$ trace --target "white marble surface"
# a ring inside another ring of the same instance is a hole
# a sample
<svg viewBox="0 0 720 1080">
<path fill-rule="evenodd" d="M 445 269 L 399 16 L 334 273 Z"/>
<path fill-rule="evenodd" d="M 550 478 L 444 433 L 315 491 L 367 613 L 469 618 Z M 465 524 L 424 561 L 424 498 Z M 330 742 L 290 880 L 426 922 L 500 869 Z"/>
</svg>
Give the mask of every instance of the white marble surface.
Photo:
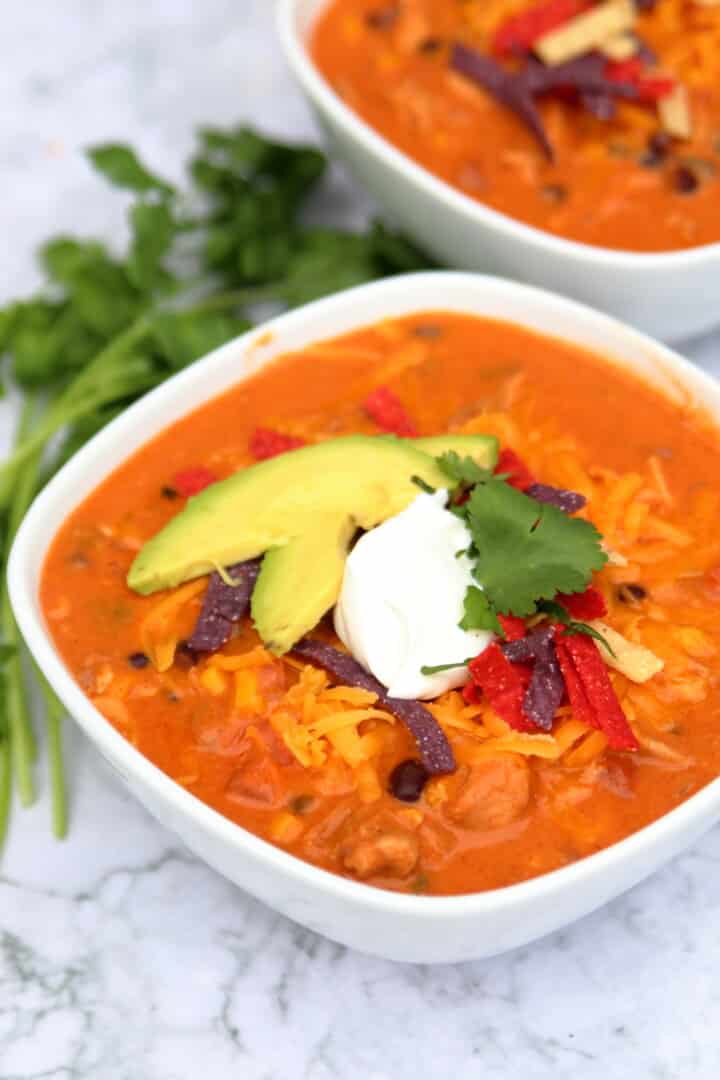
<svg viewBox="0 0 720 1080">
<path fill-rule="evenodd" d="M 434 969 L 395 965 L 348 952 L 297 928 L 236 890 L 185 852 L 136 805 L 74 730 L 67 729 L 67 751 L 72 777 L 73 833 L 62 846 L 50 840 L 47 792 L 31 811 L 16 813 L 9 846 L 0 865 L 0 1080 L 223 1080 L 230 1076 L 251 1080 L 434 1080 L 451 1074 L 459 1080 L 686 1080 L 714 1080 L 720 1073 L 720 834 L 717 830 L 647 883 L 567 931 L 502 959 Z M 32 247 L 55 230 L 77 229 L 113 237 L 122 227 L 122 203 L 94 181 L 80 153 L 83 144 L 114 137 L 131 139 L 157 168 L 176 174 L 196 124 L 250 119 L 285 135 L 312 134 L 310 116 L 292 88 L 272 36 L 271 0 L 126 0 L 120 5 L 101 0 L 6 0 L 3 9 L 3 62 L 0 66 L 0 226 L 4 255 L 0 268 L 0 297 L 24 291 L 34 283 Z M 361 218 L 367 202 L 339 177 L 330 198 L 334 215 Z M 688 351 L 720 373 L 720 338 L 709 338 Z"/>
</svg>

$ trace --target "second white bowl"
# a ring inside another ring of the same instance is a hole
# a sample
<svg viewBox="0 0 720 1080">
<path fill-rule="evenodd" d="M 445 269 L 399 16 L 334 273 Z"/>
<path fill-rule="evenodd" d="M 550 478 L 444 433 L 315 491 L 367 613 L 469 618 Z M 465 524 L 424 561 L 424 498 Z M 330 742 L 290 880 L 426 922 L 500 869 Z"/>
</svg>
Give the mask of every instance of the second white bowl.
<svg viewBox="0 0 720 1080">
<path fill-rule="evenodd" d="M 357 178 L 425 249 L 453 268 L 495 272 L 552 289 L 602 309 L 663 340 L 677 340 L 707 331 L 720 321 L 720 242 L 677 252 L 642 254 L 599 248 L 560 238 L 515 220 L 476 201 L 431 174 L 381 137 L 341 101 L 311 61 L 306 44 L 312 23 L 329 0 L 278 0 L 277 17 L 280 36 L 290 67 L 315 110 L 333 151 L 345 161 Z"/>
</svg>

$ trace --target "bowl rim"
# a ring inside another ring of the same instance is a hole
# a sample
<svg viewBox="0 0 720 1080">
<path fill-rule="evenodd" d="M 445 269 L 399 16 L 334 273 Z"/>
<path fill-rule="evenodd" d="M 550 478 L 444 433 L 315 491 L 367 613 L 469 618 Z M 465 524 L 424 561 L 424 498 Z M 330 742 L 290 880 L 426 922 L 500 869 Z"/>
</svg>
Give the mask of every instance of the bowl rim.
<svg viewBox="0 0 720 1080">
<path fill-rule="evenodd" d="M 523 222 L 472 198 L 439 177 L 396 147 L 343 102 L 314 63 L 296 25 L 299 6 L 307 0 L 276 0 L 276 27 L 286 58 L 303 89 L 321 109 L 330 114 L 336 125 L 345 129 L 370 153 L 425 194 L 442 202 L 451 210 L 473 220 L 474 224 L 485 226 L 557 256 L 563 256 L 594 263 L 596 268 L 651 272 L 689 269 L 720 257 L 720 241 L 674 250 L 655 252 L 641 252 L 597 246 L 559 236 Z M 317 0 L 323 5 L 332 0 Z"/>
<path fill-rule="evenodd" d="M 693 392 L 715 392 L 720 410 L 720 390 L 712 377 L 660 343 L 611 317 L 554 293 L 494 276 L 448 271 L 432 271 L 406 275 L 358 286 L 283 314 L 241 335 L 203 357 L 144 396 L 98 433 L 62 468 L 37 497 L 20 526 L 8 559 L 7 578 L 12 607 L 25 642 L 40 668 L 70 714 L 102 754 L 126 779 L 149 789 L 162 802 L 241 855 L 254 859 L 286 879 L 319 891 L 351 906 L 432 922 L 449 917 L 481 916 L 551 899 L 592 878 L 605 875 L 653 850 L 658 842 L 668 843 L 711 815 L 720 818 L 720 778 L 714 780 L 675 809 L 613 845 L 566 866 L 518 883 L 487 891 L 449 896 L 418 896 L 382 889 L 323 870 L 256 836 L 198 799 L 159 769 L 116 730 L 86 696 L 67 669 L 44 622 L 37 598 L 42 566 L 53 541 L 69 515 L 129 456 L 130 434 L 143 433 L 131 455 L 166 428 L 247 377 L 236 373 L 221 387 L 202 393 L 207 369 L 232 372 L 233 359 L 271 344 L 264 363 L 293 349 L 271 342 L 311 321 L 341 317 L 346 331 L 333 331 L 332 336 L 393 316 L 381 310 L 396 298 L 407 314 L 433 309 L 461 312 L 523 324 L 519 320 L 475 311 L 467 304 L 428 305 L 425 297 L 487 290 L 499 297 L 551 304 L 554 315 L 575 313 L 599 331 L 621 332 L 629 346 L 646 352 L 667 371 L 673 383 Z M 167 394 L 191 390 L 177 414 L 147 423 Z M 363 302 L 375 302 L 379 310 L 372 319 L 356 315 Z M 60 523 L 48 531 L 47 523 L 62 503 Z M 632 361 L 614 354 L 608 360 L 631 366 Z M 104 454 L 108 458 L 99 470 L 92 463 Z M 579 343 L 569 334 L 558 339 Z M 322 330 L 312 340 L 323 340 Z"/>
</svg>

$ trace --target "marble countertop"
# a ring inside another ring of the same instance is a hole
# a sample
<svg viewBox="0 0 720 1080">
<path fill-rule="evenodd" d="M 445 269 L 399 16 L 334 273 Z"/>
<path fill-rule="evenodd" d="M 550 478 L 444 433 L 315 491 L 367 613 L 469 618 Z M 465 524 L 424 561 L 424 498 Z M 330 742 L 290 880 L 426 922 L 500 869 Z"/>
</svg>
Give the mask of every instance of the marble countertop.
<svg viewBox="0 0 720 1080">
<path fill-rule="evenodd" d="M 349 952 L 295 926 L 243 894 L 187 853 L 136 804 L 69 723 L 65 741 L 72 782 L 72 833 L 63 845 L 50 839 L 47 790 L 31 810 L 15 813 L 10 842 L 0 865 L 0 1080 L 196 1080 L 199 1074 L 208 1080 L 434 1080 L 451 1074 L 458 1080 L 686 1080 L 716 1080 L 720 1072 L 720 830 L 716 830 L 654 877 L 605 909 L 539 943 L 496 960 L 433 968 L 398 965 Z M 250 120 L 285 136 L 313 135 L 312 119 L 290 81 L 272 34 L 272 0 L 126 0 L 122 5 L 86 0 L 9 0 L 3 9 L 5 49 L 0 74 L 0 166 L 4 189 L 0 217 L 5 256 L 0 265 L 0 298 L 23 293 L 37 280 L 31 252 L 40 240 L 64 228 L 116 238 L 122 229 L 123 201 L 95 182 L 80 152 L 83 145 L 110 138 L 129 138 L 159 170 L 177 175 L 197 124 Z M 338 220 L 362 220 L 370 205 L 339 171 L 328 196 Z M 720 373 L 720 335 L 687 346 L 693 358 Z M 0 417 L 5 438 L 11 422 L 7 406 Z"/>
</svg>

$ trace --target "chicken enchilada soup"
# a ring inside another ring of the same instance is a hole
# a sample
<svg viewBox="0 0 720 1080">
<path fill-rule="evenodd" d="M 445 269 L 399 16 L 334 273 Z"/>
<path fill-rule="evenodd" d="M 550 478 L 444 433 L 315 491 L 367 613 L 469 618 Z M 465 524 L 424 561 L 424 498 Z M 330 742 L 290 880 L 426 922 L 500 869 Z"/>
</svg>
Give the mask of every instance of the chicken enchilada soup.
<svg viewBox="0 0 720 1080">
<path fill-rule="evenodd" d="M 332 0 L 318 17 L 309 45 L 316 65 L 345 103 L 399 149 L 463 193 L 521 221 L 566 238 L 608 248 L 643 252 L 675 250 L 720 241 L 718 170 L 720 166 L 720 5 L 712 0 Z"/>
<path fill-rule="evenodd" d="M 97 710 L 141 753 L 194 796 L 258 836 L 314 865 L 379 887 L 431 895 L 468 893 L 512 884 L 569 864 L 625 837 L 678 805 L 720 773 L 718 431 L 688 403 L 671 400 L 603 358 L 510 324 L 433 311 L 379 324 L 280 358 L 165 430 L 117 469 L 69 518 L 52 544 L 40 583 L 44 615 L 64 661 Z"/>
</svg>

